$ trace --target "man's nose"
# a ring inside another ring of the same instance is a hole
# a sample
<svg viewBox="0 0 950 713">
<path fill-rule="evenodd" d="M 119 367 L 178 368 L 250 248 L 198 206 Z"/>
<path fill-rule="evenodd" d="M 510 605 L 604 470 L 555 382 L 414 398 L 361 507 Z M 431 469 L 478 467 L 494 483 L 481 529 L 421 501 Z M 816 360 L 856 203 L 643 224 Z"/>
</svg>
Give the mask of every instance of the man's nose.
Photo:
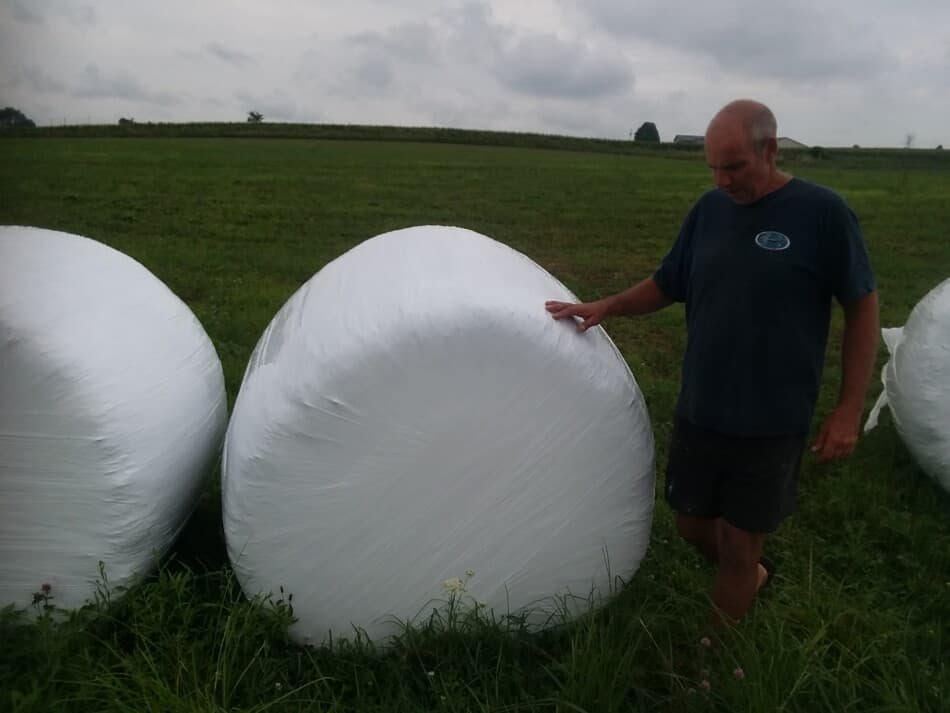
<svg viewBox="0 0 950 713">
<path fill-rule="evenodd" d="M 713 169 L 713 179 L 716 186 L 721 189 L 727 188 L 731 182 L 730 178 L 727 173 L 724 171 Z"/>
</svg>

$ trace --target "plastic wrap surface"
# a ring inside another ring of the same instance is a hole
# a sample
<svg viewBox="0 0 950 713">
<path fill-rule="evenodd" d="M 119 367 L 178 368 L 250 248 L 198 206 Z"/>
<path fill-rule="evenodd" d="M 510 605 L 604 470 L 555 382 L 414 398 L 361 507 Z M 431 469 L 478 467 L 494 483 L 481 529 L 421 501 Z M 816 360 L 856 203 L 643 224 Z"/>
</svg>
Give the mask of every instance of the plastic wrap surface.
<svg viewBox="0 0 950 713">
<path fill-rule="evenodd" d="M 365 242 L 324 267 L 289 299 L 267 328 L 252 355 L 232 415 L 225 444 L 223 506 L 228 553 L 246 593 L 293 593 L 295 639 L 315 644 L 359 630 L 378 641 L 399 629 L 393 620 L 416 621 L 452 594 L 486 605 L 498 615 L 519 612 L 540 623 L 558 602 L 587 611 L 589 599 L 608 595 L 613 584 L 634 575 L 648 543 L 654 497 L 654 440 L 644 399 L 626 363 L 602 328 L 578 334 L 574 322 L 555 322 L 544 309 L 545 299 L 575 300 L 564 286 L 525 256 L 485 236 L 459 228 L 423 226 L 383 234 Z"/>
<path fill-rule="evenodd" d="M 214 464 L 226 426 L 227 406 L 221 365 L 212 344 L 190 309 L 142 265 L 112 248 L 80 236 L 33 228 L 5 226 L 0 227 L 0 605 L 27 606 L 46 583 L 57 607 L 77 608 L 95 593 L 102 562 L 110 587 L 126 585 L 166 550 L 192 510 L 204 478 Z"/>
<path fill-rule="evenodd" d="M 950 278 L 931 291 L 916 305 L 904 327 L 883 330 L 884 341 L 891 356 L 881 373 L 884 389 L 867 422 L 866 432 L 877 425 L 879 413 L 884 406 L 889 407 L 897 429 L 908 449 L 923 470 L 939 482 L 950 493 Z"/>
</svg>

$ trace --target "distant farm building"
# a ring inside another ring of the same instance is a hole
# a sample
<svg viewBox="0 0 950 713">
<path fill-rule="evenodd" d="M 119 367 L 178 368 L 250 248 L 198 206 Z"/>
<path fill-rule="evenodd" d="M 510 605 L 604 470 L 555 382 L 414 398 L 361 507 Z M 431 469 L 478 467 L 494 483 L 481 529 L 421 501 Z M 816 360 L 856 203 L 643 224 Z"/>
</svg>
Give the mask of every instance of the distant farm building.
<svg viewBox="0 0 950 713">
<path fill-rule="evenodd" d="M 805 144 L 788 137 L 778 137 L 777 142 L 778 148 L 783 149 L 805 149 L 810 148 Z"/>
<path fill-rule="evenodd" d="M 675 135 L 672 143 L 680 144 L 704 145 L 704 136 L 700 135 Z M 809 148 L 807 145 L 791 138 L 787 137 L 778 137 L 777 142 L 778 148 L 783 149 L 805 149 Z"/>
<path fill-rule="evenodd" d="M 687 144 L 704 145 L 704 136 L 700 135 L 676 135 L 673 140 L 674 143 L 679 144 Z"/>
</svg>

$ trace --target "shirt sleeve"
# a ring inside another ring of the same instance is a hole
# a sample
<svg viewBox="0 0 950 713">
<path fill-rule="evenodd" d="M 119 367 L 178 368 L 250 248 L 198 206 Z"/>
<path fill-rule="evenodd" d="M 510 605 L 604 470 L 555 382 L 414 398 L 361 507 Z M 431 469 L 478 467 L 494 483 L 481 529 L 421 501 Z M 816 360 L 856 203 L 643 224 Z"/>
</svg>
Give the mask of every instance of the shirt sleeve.
<svg viewBox="0 0 950 713">
<path fill-rule="evenodd" d="M 654 273 L 653 278 L 657 285 L 665 295 L 677 302 L 686 302 L 687 298 L 691 258 L 691 252 L 692 236 L 695 219 L 696 208 L 694 207 L 684 220 L 677 238 L 670 250 Z"/>
<path fill-rule="evenodd" d="M 876 283 L 868 252 L 858 220 L 853 212 L 841 198 L 836 198 L 830 205 L 826 214 L 825 234 L 835 247 L 833 258 L 831 281 L 832 292 L 840 304 L 847 305 L 875 291 Z"/>
</svg>

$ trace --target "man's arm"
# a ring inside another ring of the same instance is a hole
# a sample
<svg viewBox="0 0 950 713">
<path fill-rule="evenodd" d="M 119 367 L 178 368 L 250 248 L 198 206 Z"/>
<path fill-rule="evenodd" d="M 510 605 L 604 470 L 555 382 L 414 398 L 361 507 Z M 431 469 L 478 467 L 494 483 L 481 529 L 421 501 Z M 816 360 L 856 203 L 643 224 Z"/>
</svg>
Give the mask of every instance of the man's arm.
<svg viewBox="0 0 950 713">
<path fill-rule="evenodd" d="M 837 406 L 826 419 L 811 450 L 819 454 L 818 461 L 823 462 L 844 458 L 852 453 L 857 443 L 864 406 L 865 396 L 872 377 L 878 344 L 879 326 L 877 292 L 873 292 L 844 307 L 845 327 L 842 345 L 842 382 Z"/>
<path fill-rule="evenodd" d="M 649 277 L 624 291 L 595 302 L 574 304 L 555 301 L 549 301 L 544 305 L 556 320 L 571 317 L 579 317 L 583 320 L 577 324 L 578 331 L 583 332 L 611 316 L 634 316 L 652 313 L 668 306 L 675 302 L 661 290 L 653 278 Z"/>
</svg>

